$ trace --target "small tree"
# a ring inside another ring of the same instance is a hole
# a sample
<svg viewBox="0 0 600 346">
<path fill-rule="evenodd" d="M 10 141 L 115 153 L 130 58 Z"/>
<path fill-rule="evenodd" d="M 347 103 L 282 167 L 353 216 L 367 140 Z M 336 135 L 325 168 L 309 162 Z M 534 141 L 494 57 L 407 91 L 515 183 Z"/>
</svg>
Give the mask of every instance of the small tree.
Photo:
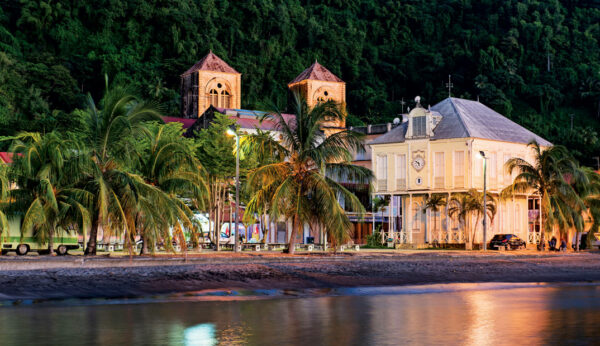
<svg viewBox="0 0 600 346">
<path fill-rule="evenodd" d="M 437 228 L 437 213 L 441 208 L 446 206 L 447 202 L 445 196 L 441 194 L 434 194 L 428 198 L 423 209 L 424 214 L 428 209 L 434 212 L 434 233 L 439 236 Z"/>
</svg>

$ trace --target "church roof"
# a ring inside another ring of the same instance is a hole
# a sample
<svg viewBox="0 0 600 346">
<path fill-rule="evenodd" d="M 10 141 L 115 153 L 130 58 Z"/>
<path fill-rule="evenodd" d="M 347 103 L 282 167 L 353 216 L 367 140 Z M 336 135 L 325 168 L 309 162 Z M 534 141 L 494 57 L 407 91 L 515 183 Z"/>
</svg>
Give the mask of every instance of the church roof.
<svg viewBox="0 0 600 346">
<path fill-rule="evenodd" d="M 541 146 L 552 146 L 550 142 L 514 122 L 479 102 L 457 98 L 448 98 L 431 107 L 431 111 L 441 114 L 443 120 L 434 128 L 432 140 L 458 138 L 478 138 L 526 144 L 535 139 Z M 376 138 L 368 144 L 376 144 L 399 143 L 404 142 L 408 124 L 406 122 L 391 131 Z"/>
<path fill-rule="evenodd" d="M 230 73 L 239 73 L 224 61 L 211 51 L 209 53 L 185 72 L 181 75 L 186 75 L 200 70 L 221 72 Z"/>
<path fill-rule="evenodd" d="M 342 80 L 316 61 L 310 66 L 301 73 L 293 80 L 289 84 L 296 83 L 305 80 L 314 80 L 334 82 L 343 82 Z"/>
</svg>

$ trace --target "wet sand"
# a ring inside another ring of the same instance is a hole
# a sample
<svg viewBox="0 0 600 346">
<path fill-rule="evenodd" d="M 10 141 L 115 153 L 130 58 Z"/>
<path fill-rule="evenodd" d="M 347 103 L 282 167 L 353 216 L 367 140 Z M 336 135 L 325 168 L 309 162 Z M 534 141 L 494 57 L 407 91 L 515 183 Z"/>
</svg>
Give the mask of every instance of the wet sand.
<svg viewBox="0 0 600 346">
<path fill-rule="evenodd" d="M 237 255 L 229 253 L 188 254 L 187 259 L 181 256 L 134 257 L 132 261 L 126 257 L 106 257 L 84 258 L 80 256 L 52 257 L 46 256 L 0 256 L 0 300 L 29 299 L 102 298 L 129 297 L 211 289 L 278 289 L 402 285 L 466 282 L 581 282 L 600 281 L 600 253 L 551 253 L 541 254 L 534 251 L 504 252 L 423 251 L 373 252 L 345 253 L 336 255 L 310 254 L 290 256 L 277 253 L 246 253 Z"/>
</svg>

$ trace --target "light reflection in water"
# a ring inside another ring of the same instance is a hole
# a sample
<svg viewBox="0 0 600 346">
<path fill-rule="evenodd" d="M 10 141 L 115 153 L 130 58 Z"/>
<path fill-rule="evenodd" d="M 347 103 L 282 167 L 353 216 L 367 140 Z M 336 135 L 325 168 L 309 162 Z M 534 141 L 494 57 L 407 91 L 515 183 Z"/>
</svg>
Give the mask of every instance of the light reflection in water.
<svg viewBox="0 0 600 346">
<path fill-rule="evenodd" d="M 475 290 L 476 285 L 457 285 L 455 291 L 436 289 L 435 293 L 423 293 L 305 297 L 286 299 L 195 301 L 107 305 L 63 306 L 47 305 L 0 308 L 1 345 L 37 344 L 43 339 L 53 344 L 74 345 L 135 345 L 142 344 L 179 345 L 242 345 L 386 345 L 409 344 L 444 345 L 453 344 L 483 345 L 500 344 L 559 344 L 568 341 L 574 344 L 593 343 L 600 339 L 600 289 L 596 286 L 550 287 L 543 285 L 520 288 Z M 384 292 L 394 292 L 389 287 Z"/>
<path fill-rule="evenodd" d="M 215 334 L 215 325 L 211 323 L 202 323 L 185 329 L 184 334 L 184 342 L 186 346 L 212 346 L 217 344 L 217 340 Z"/>
</svg>

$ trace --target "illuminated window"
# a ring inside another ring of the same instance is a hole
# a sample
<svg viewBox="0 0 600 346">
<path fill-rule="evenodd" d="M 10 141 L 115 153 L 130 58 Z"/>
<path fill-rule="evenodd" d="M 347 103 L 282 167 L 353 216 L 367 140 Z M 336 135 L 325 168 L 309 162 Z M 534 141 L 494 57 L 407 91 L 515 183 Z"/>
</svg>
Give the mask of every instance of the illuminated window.
<svg viewBox="0 0 600 346">
<path fill-rule="evenodd" d="M 465 166 L 464 165 L 464 151 L 456 151 L 454 154 L 454 183 L 455 187 L 464 187 Z"/>
</svg>

